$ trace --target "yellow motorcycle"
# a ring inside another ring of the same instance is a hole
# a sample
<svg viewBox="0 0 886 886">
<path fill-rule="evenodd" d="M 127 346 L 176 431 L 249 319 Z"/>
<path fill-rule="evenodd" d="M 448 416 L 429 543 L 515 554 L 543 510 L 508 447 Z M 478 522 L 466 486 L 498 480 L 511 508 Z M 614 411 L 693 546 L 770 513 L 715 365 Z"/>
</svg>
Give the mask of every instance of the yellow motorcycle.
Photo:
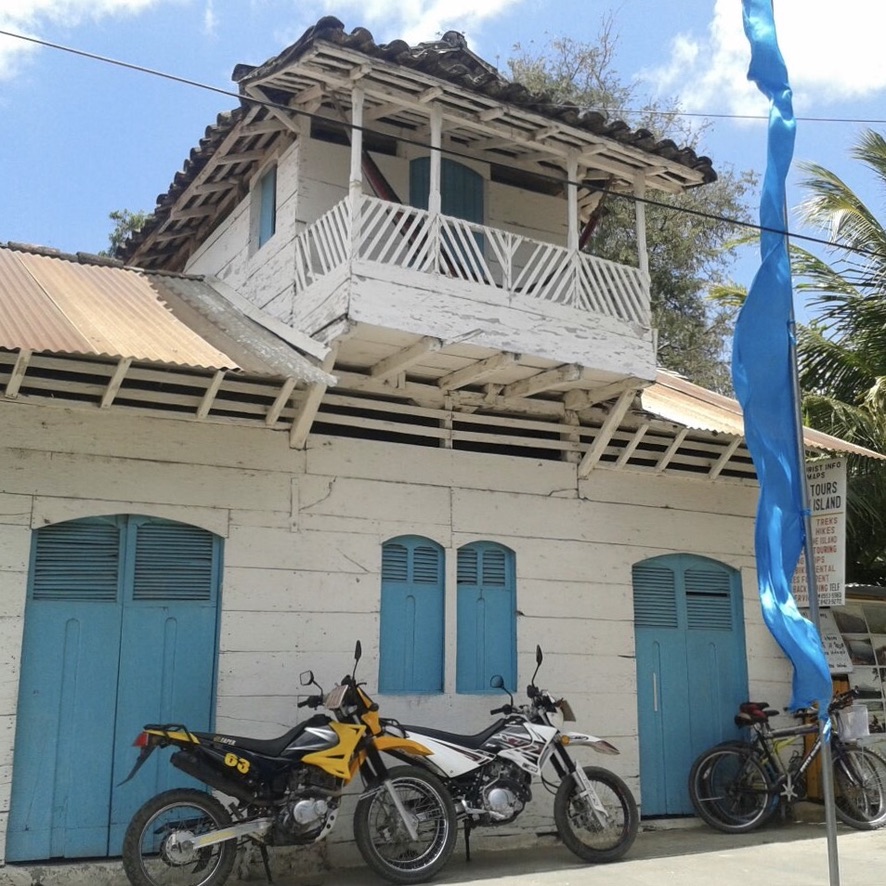
<svg viewBox="0 0 886 886">
<path fill-rule="evenodd" d="M 271 878 L 267 847 L 310 844 L 325 838 L 333 828 L 345 787 L 359 774 L 364 785 L 354 815 L 355 842 L 368 866 L 394 884 L 421 883 L 433 877 L 449 860 L 457 835 L 457 816 L 448 791 L 434 775 L 413 765 L 386 766 L 383 751 L 421 758 L 431 752 L 416 741 L 382 733 L 377 706 L 354 679 L 362 648 L 356 643 L 354 670 L 325 697 L 310 670 L 301 675 L 302 686 L 314 686 L 320 691 L 299 703 L 298 707 L 326 707 L 336 719 L 319 712 L 278 738 L 267 740 L 225 734 L 194 732 L 179 724 L 147 724 L 135 743 L 142 750 L 126 781 L 132 778 L 156 748 L 173 746 L 172 765 L 230 799 L 227 806 L 205 791 L 183 788 L 166 791 L 146 802 L 136 813 L 126 831 L 123 847 L 123 866 L 132 886 L 222 886 L 230 875 L 240 842 L 252 842 L 259 847 L 269 884 Z"/>
</svg>

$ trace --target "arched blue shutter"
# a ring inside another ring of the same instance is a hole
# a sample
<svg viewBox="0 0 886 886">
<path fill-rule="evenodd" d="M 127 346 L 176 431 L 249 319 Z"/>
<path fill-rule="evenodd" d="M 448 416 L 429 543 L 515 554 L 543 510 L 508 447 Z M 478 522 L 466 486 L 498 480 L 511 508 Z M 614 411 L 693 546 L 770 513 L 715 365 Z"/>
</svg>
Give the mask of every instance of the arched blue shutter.
<svg viewBox="0 0 886 886">
<path fill-rule="evenodd" d="M 487 542 L 477 542 L 459 549 L 457 560 L 457 671 L 456 688 L 459 693 L 491 692 L 489 681 L 493 675 L 500 674 L 510 690 L 516 689 L 516 585 L 514 552 L 500 545 Z"/>
<path fill-rule="evenodd" d="M 443 691 L 444 667 L 444 550 L 433 541 L 416 536 L 404 536 L 386 542 L 382 549 L 382 585 L 381 594 L 379 691 L 391 693 L 430 693 Z"/>
</svg>

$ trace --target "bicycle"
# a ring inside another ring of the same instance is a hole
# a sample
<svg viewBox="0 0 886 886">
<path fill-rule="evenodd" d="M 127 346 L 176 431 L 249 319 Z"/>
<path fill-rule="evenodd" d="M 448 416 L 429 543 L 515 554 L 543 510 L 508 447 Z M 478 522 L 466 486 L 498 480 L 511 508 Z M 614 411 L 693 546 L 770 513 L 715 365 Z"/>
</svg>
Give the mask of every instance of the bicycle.
<svg viewBox="0 0 886 886">
<path fill-rule="evenodd" d="M 747 832 L 767 824 L 781 807 L 786 814 L 792 803 L 806 797 L 806 773 L 822 749 L 816 709 L 804 709 L 794 713 L 805 722 L 785 728 L 772 729 L 769 718 L 780 713 L 765 702 L 744 702 L 734 720 L 738 726 L 751 728 L 750 740 L 723 742 L 704 752 L 693 763 L 689 778 L 689 795 L 696 812 L 708 825 L 727 833 Z M 860 745 L 841 712 L 851 705 L 858 693 L 851 689 L 834 697 L 827 710 L 832 721 L 831 743 L 836 815 L 843 823 L 860 830 L 876 829 L 886 824 L 886 760 L 877 752 Z M 795 750 L 786 765 L 779 751 L 800 736 L 816 735 L 815 741 L 807 751 Z"/>
</svg>

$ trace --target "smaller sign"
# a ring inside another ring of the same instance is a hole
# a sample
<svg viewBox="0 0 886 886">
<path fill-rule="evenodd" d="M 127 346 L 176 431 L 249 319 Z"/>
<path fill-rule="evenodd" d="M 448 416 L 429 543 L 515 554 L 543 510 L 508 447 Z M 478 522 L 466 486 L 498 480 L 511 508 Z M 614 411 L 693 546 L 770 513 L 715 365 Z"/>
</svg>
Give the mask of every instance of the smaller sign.
<svg viewBox="0 0 886 886">
<path fill-rule="evenodd" d="M 845 537 L 847 482 L 846 460 L 842 458 L 827 459 L 806 462 L 806 474 L 810 506 L 812 514 L 813 552 L 816 577 L 816 589 L 820 606 L 844 605 L 845 601 Z M 793 580 L 792 591 L 798 606 L 809 606 L 809 599 L 806 578 L 805 553 L 801 555 Z"/>
<path fill-rule="evenodd" d="M 829 610 L 821 610 L 820 615 L 821 638 L 829 668 L 831 674 L 848 674 L 854 670 L 849 651 L 835 620 L 833 613 Z"/>
</svg>

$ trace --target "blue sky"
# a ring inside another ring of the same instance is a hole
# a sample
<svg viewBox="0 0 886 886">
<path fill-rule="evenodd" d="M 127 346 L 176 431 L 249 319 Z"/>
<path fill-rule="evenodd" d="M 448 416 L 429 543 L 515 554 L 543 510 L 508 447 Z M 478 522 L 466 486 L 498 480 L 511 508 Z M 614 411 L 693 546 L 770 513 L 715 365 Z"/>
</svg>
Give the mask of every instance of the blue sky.
<svg viewBox="0 0 886 886">
<path fill-rule="evenodd" d="M 368 26 L 379 43 L 400 37 L 416 43 L 452 29 L 464 32 L 473 51 L 504 68 L 514 44 L 542 43 L 554 35 L 592 41 L 606 12 L 613 14 L 619 38 L 615 67 L 624 80 L 639 79 L 643 93 L 679 96 L 685 110 L 700 114 L 766 114 L 766 101 L 746 79 L 749 51 L 742 29 L 740 0 L 543 0 L 329 0 L 0 0 L 0 28 L 156 69 L 229 90 L 235 63 L 258 63 L 279 52 L 324 14 L 335 14 L 347 27 Z M 0 169 L 0 241 L 23 241 L 71 251 L 97 251 L 107 246 L 110 210 L 151 209 L 218 112 L 235 106 L 235 99 L 0 36 Z M 880 45 L 886 29 L 886 4 L 881 0 L 776 0 L 778 36 L 794 89 L 797 116 L 886 119 L 886 70 Z M 865 124 L 799 121 L 795 159 L 819 162 L 841 175 L 879 212 L 881 195 L 847 154 Z M 717 166 L 762 171 L 765 161 L 765 122 L 715 119 L 701 146 Z M 735 270 L 736 281 L 749 285 L 753 267 L 742 261 Z M 800 200 L 795 166 L 789 191 L 791 206 Z"/>
</svg>

